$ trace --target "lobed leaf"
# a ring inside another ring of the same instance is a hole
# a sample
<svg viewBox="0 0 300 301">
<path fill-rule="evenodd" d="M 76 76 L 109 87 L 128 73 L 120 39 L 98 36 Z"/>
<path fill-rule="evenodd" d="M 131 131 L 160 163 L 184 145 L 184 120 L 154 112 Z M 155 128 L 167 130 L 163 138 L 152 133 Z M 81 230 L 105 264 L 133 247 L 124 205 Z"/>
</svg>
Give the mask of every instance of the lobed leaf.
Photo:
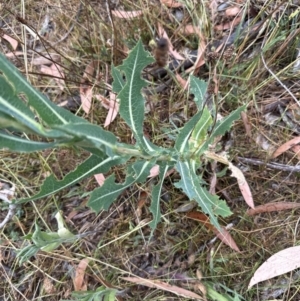
<svg viewBox="0 0 300 301">
<path fill-rule="evenodd" d="M 199 184 L 199 179 L 194 169 L 193 164 L 187 161 L 183 162 L 179 161 L 175 166 L 181 177 L 181 180 L 175 184 L 175 187 L 180 188 L 184 191 L 184 193 L 188 196 L 190 200 L 195 200 L 200 206 L 204 212 L 209 215 L 211 223 L 220 230 L 220 226 L 216 216 L 220 215 L 224 217 L 228 216 L 232 213 L 229 208 L 225 202 L 219 199 L 219 197 L 215 195 L 211 195 L 204 187 Z"/>
<path fill-rule="evenodd" d="M 39 199 L 55 193 L 63 189 L 75 184 L 80 181 L 95 174 L 108 172 L 109 169 L 114 166 L 126 162 L 127 158 L 114 157 L 108 158 L 104 156 L 101 158 L 95 155 L 92 155 L 85 161 L 79 165 L 78 165 L 76 169 L 65 176 L 63 180 L 58 180 L 51 174 L 44 182 L 39 193 L 32 197 L 20 200 L 15 203 L 19 204 Z"/>
<path fill-rule="evenodd" d="M 42 120 L 49 125 L 56 125 L 70 123 L 82 123 L 87 121 L 82 118 L 76 116 L 70 112 L 56 105 L 49 100 L 40 92 L 33 87 L 21 74 L 13 64 L 8 61 L 4 55 L 0 54 L 0 70 L 5 76 L 1 75 L 0 78 L 4 79 L 4 76 L 7 82 L 5 85 L 7 87 L 7 83 L 14 88 L 14 97 L 21 95 L 25 95 L 28 106 L 34 108 L 34 109 Z M 6 102 L 10 102 L 11 96 L 4 93 L 1 86 L 0 92 L 0 96 L 4 97 Z M 24 115 L 29 114 L 28 109 L 25 109 Z M 20 113 L 21 107 L 16 107 Z"/>
<path fill-rule="evenodd" d="M 188 153 L 189 149 L 189 140 L 190 136 L 199 120 L 201 116 L 202 112 L 199 111 L 199 112 L 194 115 L 184 126 L 180 131 L 175 142 L 175 149 L 181 154 Z"/>
<path fill-rule="evenodd" d="M 154 163 L 145 161 L 138 161 L 128 166 L 126 173 L 126 180 L 122 183 L 116 183 L 114 174 L 107 178 L 102 186 L 96 189 L 92 192 L 90 200 L 88 202 L 88 206 L 90 206 L 94 211 L 98 213 L 101 209 L 108 210 L 111 205 L 120 194 L 127 188 L 131 186 L 135 183 L 144 182 L 147 178 Z"/>
<path fill-rule="evenodd" d="M 1 131 L 0 132 L 0 141 L 1 149 L 8 149 L 11 151 L 22 152 L 26 153 L 27 152 L 33 152 L 46 149 L 49 148 L 53 148 L 60 145 L 62 143 L 57 142 L 57 143 L 53 142 L 51 143 L 43 142 L 39 142 L 21 138 L 10 134 L 6 134 L 5 132 Z"/>
<path fill-rule="evenodd" d="M 155 60 L 145 50 L 140 40 L 135 47 L 131 51 L 128 57 L 124 61 L 122 65 L 117 68 L 123 72 L 124 72 L 126 79 L 125 85 L 118 95 L 120 102 L 120 115 L 131 129 L 138 144 L 146 153 L 153 153 L 158 149 L 144 137 L 143 132 L 144 111 L 145 101 L 141 93 L 142 88 L 147 85 L 146 81 L 141 78 L 141 73 L 145 66 L 146 66 Z M 115 89 L 118 90 L 122 87 L 122 82 L 120 78 L 121 74 L 116 72 L 117 76 L 115 76 Z"/>
<path fill-rule="evenodd" d="M 207 150 L 209 145 L 213 142 L 214 138 L 218 136 L 223 135 L 228 131 L 229 131 L 234 121 L 240 118 L 240 113 L 246 109 L 246 105 L 243 106 L 230 113 L 229 115 L 218 121 L 214 127 L 210 136 L 202 146 L 197 150 L 197 155 L 201 154 Z"/>
<path fill-rule="evenodd" d="M 203 107 L 204 109 L 205 100 L 205 96 L 207 89 L 208 86 L 207 82 L 204 81 L 192 75 L 191 75 L 189 81 L 190 79 L 190 91 L 193 95 L 194 93 L 194 100 L 197 106 L 199 111 L 202 111 Z"/>
<path fill-rule="evenodd" d="M 213 122 L 211 115 L 207 107 L 203 107 L 202 114 L 200 119 L 195 126 L 195 127 L 191 135 L 189 142 L 190 148 L 191 150 L 198 149 L 204 142 L 208 135 L 208 132 L 209 128 Z"/>
<path fill-rule="evenodd" d="M 70 135 L 79 138 L 82 144 L 87 146 L 87 142 L 90 142 L 91 146 L 95 147 L 101 150 L 105 151 L 108 156 L 113 156 L 115 152 L 117 141 L 117 137 L 112 133 L 104 130 L 100 126 L 88 123 L 82 123 L 72 124 L 72 123 L 61 126 L 55 127 L 61 131 L 64 131 Z"/>
</svg>

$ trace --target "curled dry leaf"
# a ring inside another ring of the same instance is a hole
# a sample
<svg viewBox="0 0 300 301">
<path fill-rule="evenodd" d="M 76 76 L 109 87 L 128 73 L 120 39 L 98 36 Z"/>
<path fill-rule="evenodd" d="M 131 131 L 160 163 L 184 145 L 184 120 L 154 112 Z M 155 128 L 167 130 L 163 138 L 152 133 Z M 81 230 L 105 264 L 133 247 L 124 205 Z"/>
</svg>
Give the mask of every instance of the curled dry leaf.
<svg viewBox="0 0 300 301">
<path fill-rule="evenodd" d="M 299 268 L 300 266 L 300 246 L 294 246 L 296 247 L 291 247 L 281 251 L 273 255 L 266 261 L 260 266 L 254 274 L 250 281 L 248 288 L 249 289 L 254 285 L 258 283 L 275 277 L 289 272 Z"/>
<path fill-rule="evenodd" d="M 73 283 L 75 291 L 84 291 L 87 289 L 87 285 L 84 283 L 84 279 L 85 271 L 88 265 L 89 261 L 89 259 L 85 258 L 80 261 L 77 267 L 75 272 L 75 276 L 73 280 Z"/>
<path fill-rule="evenodd" d="M 195 299 L 200 300 L 205 300 L 201 296 L 192 292 L 177 286 L 171 285 L 167 283 L 158 280 L 154 280 L 146 279 L 135 277 L 122 277 L 124 280 L 141 285 L 143 285 L 151 288 L 155 288 L 173 293 L 179 296 L 181 296 L 187 298 Z"/>
<path fill-rule="evenodd" d="M 172 8 L 176 8 L 181 7 L 184 5 L 174 0 L 160 0 L 160 2 L 168 7 Z"/>
<path fill-rule="evenodd" d="M 249 209 L 247 210 L 247 214 L 251 216 L 251 215 L 255 215 L 260 213 L 269 212 L 280 211 L 285 210 L 296 209 L 300 207 L 300 203 L 286 202 L 278 202 L 276 203 L 269 203 L 264 205 L 258 206 L 253 209 Z"/>
<path fill-rule="evenodd" d="M 300 143 L 300 137 L 295 137 L 297 138 L 294 138 L 280 146 L 277 150 L 273 153 L 272 158 L 276 158 L 277 157 L 291 148 L 295 146 L 299 143 Z"/>
<path fill-rule="evenodd" d="M 112 10 L 112 15 L 119 18 L 128 19 L 132 19 L 137 17 L 143 14 L 143 11 L 139 10 L 140 11 L 126 11 L 116 10 Z"/>
</svg>

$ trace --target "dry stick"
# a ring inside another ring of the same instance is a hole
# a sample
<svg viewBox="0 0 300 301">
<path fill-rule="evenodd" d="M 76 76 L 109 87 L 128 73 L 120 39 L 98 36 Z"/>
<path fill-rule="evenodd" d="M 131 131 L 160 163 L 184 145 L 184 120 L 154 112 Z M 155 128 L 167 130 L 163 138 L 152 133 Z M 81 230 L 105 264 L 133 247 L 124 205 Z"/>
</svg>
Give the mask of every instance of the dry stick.
<svg viewBox="0 0 300 301">
<path fill-rule="evenodd" d="M 249 158 L 237 157 L 239 161 L 243 162 L 244 163 L 249 163 L 255 165 L 263 165 L 270 168 L 284 171 L 293 172 L 300 172 L 300 166 L 289 166 L 287 165 L 274 162 L 272 163 L 267 163 L 261 160 Z"/>
</svg>

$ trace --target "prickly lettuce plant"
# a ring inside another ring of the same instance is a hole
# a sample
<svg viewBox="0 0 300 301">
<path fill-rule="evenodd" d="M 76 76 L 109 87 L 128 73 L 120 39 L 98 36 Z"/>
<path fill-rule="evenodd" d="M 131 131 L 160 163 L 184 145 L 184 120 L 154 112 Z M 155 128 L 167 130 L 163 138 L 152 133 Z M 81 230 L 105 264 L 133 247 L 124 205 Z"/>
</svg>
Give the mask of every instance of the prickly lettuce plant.
<svg viewBox="0 0 300 301">
<path fill-rule="evenodd" d="M 96 212 L 108 209 L 114 200 L 127 188 L 136 183 L 141 183 L 146 181 L 152 166 L 159 165 L 159 182 L 153 188 L 150 210 L 154 216 L 150 226 L 154 229 L 160 221 L 160 196 L 165 175 L 171 168 L 175 168 L 182 179 L 174 185 L 183 191 L 191 200 L 195 200 L 204 212 L 209 215 L 212 224 L 219 228 L 217 216 L 227 217 L 231 213 L 226 203 L 215 195 L 211 195 L 205 187 L 199 175 L 199 170 L 206 158 L 208 149 L 216 137 L 222 135 L 229 130 L 234 120 L 238 119 L 244 107 L 239 108 L 214 125 L 211 113 L 204 104 L 204 96 L 207 86 L 205 82 L 191 76 L 190 81 L 191 91 L 194 95 L 199 111 L 180 129 L 173 148 L 164 148 L 152 143 L 143 135 L 144 108 L 145 102 L 141 89 L 146 86 L 146 82 L 141 78 L 141 71 L 154 60 L 144 49 L 139 41 L 122 65 L 112 68 L 113 81 L 113 90 L 117 93 L 120 104 L 120 115 L 131 129 L 136 142 L 134 146 L 119 142 L 114 134 L 73 114 L 66 110 L 57 106 L 30 85 L 17 70 L 4 56 L 0 54 L 0 147 L 8 149 L 13 152 L 34 152 L 49 148 L 56 148 L 68 146 L 75 146 L 91 153 L 90 157 L 82 163 L 73 171 L 59 181 L 51 174 L 44 182 L 39 193 L 31 197 L 13 201 L 18 204 L 40 199 L 66 188 L 86 178 L 99 173 L 110 174 L 106 179 L 103 185 L 92 192 L 88 204 Z M 126 177 L 122 183 L 115 183 L 115 174 L 110 171 L 116 165 L 126 166 Z M 41 137 L 42 142 L 31 139 L 25 134 L 35 134 L 29 137 Z"/>
</svg>

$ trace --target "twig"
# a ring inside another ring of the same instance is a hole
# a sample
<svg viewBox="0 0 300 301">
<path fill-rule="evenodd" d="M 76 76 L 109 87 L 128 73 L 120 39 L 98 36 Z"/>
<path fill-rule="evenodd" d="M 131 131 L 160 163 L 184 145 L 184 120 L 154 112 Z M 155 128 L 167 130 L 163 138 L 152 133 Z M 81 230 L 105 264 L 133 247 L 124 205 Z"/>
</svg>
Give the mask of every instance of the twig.
<svg viewBox="0 0 300 301">
<path fill-rule="evenodd" d="M 263 165 L 270 168 L 284 171 L 295 172 L 300 172 L 300 166 L 289 166 L 287 165 L 274 162 L 272 163 L 267 163 L 261 160 L 249 158 L 237 157 L 239 161 L 243 162 L 244 163 L 249 163 L 255 165 Z"/>
</svg>

